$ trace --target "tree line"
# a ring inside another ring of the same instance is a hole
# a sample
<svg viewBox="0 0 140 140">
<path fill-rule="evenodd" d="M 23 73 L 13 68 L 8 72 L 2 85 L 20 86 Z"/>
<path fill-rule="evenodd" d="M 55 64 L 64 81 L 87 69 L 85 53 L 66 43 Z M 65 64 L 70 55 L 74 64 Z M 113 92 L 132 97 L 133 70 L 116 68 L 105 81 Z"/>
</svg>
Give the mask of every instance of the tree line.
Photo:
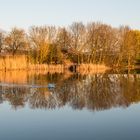
<svg viewBox="0 0 140 140">
<path fill-rule="evenodd" d="M 40 64 L 61 64 L 70 63 L 81 64 L 85 63 L 91 64 L 89 63 L 96 64 L 103 64 L 116 67 L 122 66 L 126 66 L 130 67 L 136 65 L 140 63 L 140 30 L 134 30 L 127 26 L 122 26 L 118 28 L 115 28 L 109 25 L 97 22 L 86 23 L 86 25 L 81 22 L 73 22 L 70 26 L 66 27 L 44 26 L 34 26 L 30 27 L 28 31 L 14 27 L 10 32 L 0 32 L 0 54 L 11 54 L 9 55 L 25 54 L 27 55 L 31 63 Z"/>
</svg>

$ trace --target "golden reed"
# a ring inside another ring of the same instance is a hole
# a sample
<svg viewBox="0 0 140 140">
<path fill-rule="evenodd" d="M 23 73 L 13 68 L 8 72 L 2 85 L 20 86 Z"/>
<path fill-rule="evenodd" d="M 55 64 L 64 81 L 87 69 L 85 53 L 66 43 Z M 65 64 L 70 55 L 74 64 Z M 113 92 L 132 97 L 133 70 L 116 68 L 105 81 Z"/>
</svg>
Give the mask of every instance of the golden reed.
<svg viewBox="0 0 140 140">
<path fill-rule="evenodd" d="M 5 56 L 0 56 L 0 70 L 10 71 L 13 70 L 45 70 L 53 72 L 53 71 L 55 72 L 62 73 L 64 68 L 63 65 L 55 65 L 39 64 L 31 64 L 27 59 L 26 55 L 17 55 L 15 56 L 7 55 Z"/>
<path fill-rule="evenodd" d="M 15 56 L 8 55 L 4 56 L 0 56 L 0 70 L 14 70 L 27 69 L 27 65 L 28 67 L 27 63 L 27 59 L 25 55 L 17 55 Z"/>
<path fill-rule="evenodd" d="M 70 64 L 64 64 L 66 65 L 60 64 L 56 64 L 58 65 L 52 64 L 51 65 L 45 64 L 31 64 L 28 60 L 26 55 L 16 55 L 14 56 L 8 55 L 4 56 L 0 56 L 0 70 L 3 71 L 7 71 L 20 70 L 37 71 L 43 71 L 53 73 L 64 73 L 69 67 L 73 65 L 72 63 Z M 104 65 L 105 64 L 100 65 L 94 64 L 81 64 L 76 67 L 76 71 L 82 74 L 97 73 L 103 73 L 110 68 Z"/>
</svg>

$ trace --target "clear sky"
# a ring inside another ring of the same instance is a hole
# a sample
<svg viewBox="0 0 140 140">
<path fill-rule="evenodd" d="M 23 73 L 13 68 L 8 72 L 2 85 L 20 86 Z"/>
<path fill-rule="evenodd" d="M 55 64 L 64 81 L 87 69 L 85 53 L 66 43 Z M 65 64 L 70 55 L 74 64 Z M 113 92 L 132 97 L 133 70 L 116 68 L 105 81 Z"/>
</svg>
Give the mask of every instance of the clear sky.
<svg viewBox="0 0 140 140">
<path fill-rule="evenodd" d="M 61 25 L 59 26 L 67 25 L 71 24 L 74 21 L 81 21 L 85 23 L 92 21 L 99 21 L 110 24 L 116 27 L 124 24 L 136 29 L 140 29 L 140 0 L 0 0 L 0 28 L 2 29 L 9 30 L 10 28 L 15 26 L 20 27 L 27 29 L 29 27 L 33 25 Z"/>
</svg>

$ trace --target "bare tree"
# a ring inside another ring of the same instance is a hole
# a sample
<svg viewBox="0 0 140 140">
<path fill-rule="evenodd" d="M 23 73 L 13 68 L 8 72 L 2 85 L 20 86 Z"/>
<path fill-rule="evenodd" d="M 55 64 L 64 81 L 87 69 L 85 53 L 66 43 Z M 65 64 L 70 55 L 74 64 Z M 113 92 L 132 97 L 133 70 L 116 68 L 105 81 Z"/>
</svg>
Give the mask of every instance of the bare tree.
<svg viewBox="0 0 140 140">
<path fill-rule="evenodd" d="M 7 45 L 7 49 L 10 53 L 11 51 L 14 56 L 18 50 L 19 50 L 23 51 L 27 46 L 26 38 L 24 30 L 15 28 L 12 29 L 12 30 L 5 39 L 5 45 Z"/>
<path fill-rule="evenodd" d="M 84 24 L 81 22 L 74 22 L 69 28 L 71 36 L 71 47 L 75 49 L 75 52 L 76 50 L 78 54 L 76 55 L 78 55 L 77 58 L 78 56 L 77 60 L 78 58 L 77 62 L 79 65 L 80 61 L 79 58 L 80 60 L 80 54 L 83 49 L 84 44 L 85 46 L 85 40 L 84 42 L 85 38 L 85 32 L 86 30 Z"/>
<path fill-rule="evenodd" d="M 4 33 L 2 32 L 0 32 L 0 54 L 3 49 L 4 45 Z"/>
<path fill-rule="evenodd" d="M 49 52 L 49 48 L 51 45 L 52 44 L 55 42 L 56 36 L 56 28 L 54 27 L 45 26 L 41 27 L 31 27 L 30 32 L 29 30 L 29 35 L 31 42 L 31 50 L 34 50 L 35 54 L 34 54 L 36 58 L 36 62 L 38 63 L 42 63 L 46 61 L 48 52 Z"/>
<path fill-rule="evenodd" d="M 65 62 L 71 62 L 79 64 L 83 63 L 104 64 L 117 67 L 122 66 L 126 66 L 130 67 L 140 60 L 140 31 L 136 31 L 131 29 L 127 26 L 118 28 L 114 28 L 109 25 L 97 22 L 92 22 L 85 25 L 81 22 L 75 22 L 70 25 L 71 26 L 59 28 L 54 26 L 41 26 L 39 27 L 35 26 L 31 27 L 28 33 L 21 29 L 13 28 L 6 36 L 2 33 L 0 33 L 0 53 L 4 49 L 13 54 L 14 56 L 18 51 L 23 52 L 28 50 L 30 52 L 29 55 L 35 63 L 61 63 L 65 60 L 69 60 Z"/>
<path fill-rule="evenodd" d="M 65 29 L 67 28 L 59 28 L 58 30 L 57 39 L 57 43 L 62 49 L 63 51 L 63 49 L 66 50 L 70 47 L 71 43 L 70 45 L 71 41 L 70 33 Z"/>
</svg>

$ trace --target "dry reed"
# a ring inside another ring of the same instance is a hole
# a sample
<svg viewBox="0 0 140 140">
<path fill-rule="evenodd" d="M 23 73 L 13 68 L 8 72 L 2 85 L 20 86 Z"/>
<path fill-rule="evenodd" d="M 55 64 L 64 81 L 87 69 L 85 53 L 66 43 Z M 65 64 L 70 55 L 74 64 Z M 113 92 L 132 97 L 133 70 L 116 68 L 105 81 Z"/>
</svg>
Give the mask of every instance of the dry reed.
<svg viewBox="0 0 140 140">
<path fill-rule="evenodd" d="M 74 64 L 59 65 L 51 64 L 52 65 L 42 64 L 32 64 L 27 61 L 27 59 L 26 55 L 19 55 L 13 56 L 7 55 L 5 56 L 1 56 L 0 59 L 0 70 L 3 71 L 21 70 L 36 71 L 43 71 L 51 73 L 64 73 L 65 71 L 66 70 L 72 65 Z M 75 68 L 78 70 L 76 71 L 82 74 L 83 73 L 87 74 L 90 73 L 102 73 L 107 72 L 105 71 L 109 69 L 110 68 L 104 65 L 105 64 L 100 65 L 94 64 L 81 64 Z"/>
<path fill-rule="evenodd" d="M 27 69 L 27 65 L 28 67 L 27 63 L 27 59 L 25 55 L 19 55 L 21 56 L 17 55 L 15 56 L 7 55 L 5 56 L 1 56 L 0 59 L 0 70 L 20 70 Z"/>
</svg>

